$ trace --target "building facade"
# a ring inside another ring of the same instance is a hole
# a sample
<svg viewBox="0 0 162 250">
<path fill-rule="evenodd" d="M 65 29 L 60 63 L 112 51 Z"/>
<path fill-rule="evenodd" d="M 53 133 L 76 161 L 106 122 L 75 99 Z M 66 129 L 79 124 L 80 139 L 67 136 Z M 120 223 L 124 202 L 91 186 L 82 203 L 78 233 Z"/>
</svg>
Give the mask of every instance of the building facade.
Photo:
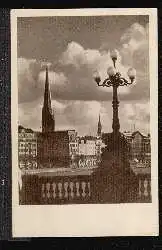
<svg viewBox="0 0 162 250">
<path fill-rule="evenodd" d="M 69 149 L 70 163 L 70 167 L 72 168 L 76 168 L 77 166 L 77 160 L 79 148 L 78 139 L 77 132 L 74 130 L 68 130 L 69 140 Z"/>
<path fill-rule="evenodd" d="M 77 159 L 78 159 L 77 163 L 77 167 L 80 168 L 91 168 L 99 166 L 101 158 L 102 147 L 104 147 L 104 143 L 103 143 L 101 138 L 99 137 L 89 136 L 85 136 L 83 137 L 79 137 L 78 140 L 78 155 Z"/>
<path fill-rule="evenodd" d="M 30 129 L 25 128 L 21 126 L 19 126 L 18 129 L 18 151 L 19 167 L 22 169 L 33 169 L 37 168 L 37 133 Z"/>
<path fill-rule="evenodd" d="M 95 156 L 96 154 L 96 138 L 92 136 L 84 136 L 86 137 L 81 137 L 79 140 L 79 150 L 78 154 L 80 155 L 91 156 Z"/>
<path fill-rule="evenodd" d="M 39 135 L 38 142 L 39 140 L 38 147 L 38 157 L 39 167 L 42 168 L 52 168 L 69 167 L 70 163 L 70 159 L 69 142 L 69 138 L 68 131 L 56 131 L 54 132 L 44 133 L 40 133 Z"/>
<path fill-rule="evenodd" d="M 77 132 L 74 130 L 68 130 L 69 140 L 69 153 L 71 157 L 72 158 L 77 155 L 78 155 L 78 149 L 79 151 L 78 146 L 79 145 L 78 142 Z"/>
<path fill-rule="evenodd" d="M 129 144 L 131 149 L 130 152 L 130 158 L 131 160 L 135 160 L 138 162 L 146 162 L 150 163 L 151 161 L 151 148 L 150 139 L 150 135 L 143 135 L 141 132 L 137 131 L 132 133 L 128 132 L 125 132 L 123 133 Z"/>
</svg>

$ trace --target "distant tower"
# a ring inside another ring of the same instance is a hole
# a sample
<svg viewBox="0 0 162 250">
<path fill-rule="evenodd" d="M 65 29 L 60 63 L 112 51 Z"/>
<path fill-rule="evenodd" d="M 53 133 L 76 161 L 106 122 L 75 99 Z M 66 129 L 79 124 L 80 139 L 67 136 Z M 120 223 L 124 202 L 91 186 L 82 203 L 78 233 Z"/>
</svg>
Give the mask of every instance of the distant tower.
<svg viewBox="0 0 162 250">
<path fill-rule="evenodd" d="M 51 98 L 49 86 L 48 71 L 48 67 L 46 67 L 46 73 L 45 86 L 44 97 L 44 101 L 42 111 L 42 132 L 44 133 L 49 132 L 53 132 L 55 129 L 55 123 L 54 114 L 52 110 L 51 103 Z"/>
<path fill-rule="evenodd" d="M 101 138 L 102 127 L 100 119 L 100 113 L 99 115 L 98 128 L 97 132 L 97 136 L 100 136 Z"/>
</svg>

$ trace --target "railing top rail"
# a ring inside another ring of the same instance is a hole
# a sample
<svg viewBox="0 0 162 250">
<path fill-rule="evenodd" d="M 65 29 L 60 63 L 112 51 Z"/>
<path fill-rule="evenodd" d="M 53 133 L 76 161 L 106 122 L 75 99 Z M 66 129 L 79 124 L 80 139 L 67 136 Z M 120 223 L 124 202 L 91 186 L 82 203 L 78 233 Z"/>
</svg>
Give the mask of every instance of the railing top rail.
<svg viewBox="0 0 162 250">
<path fill-rule="evenodd" d="M 80 176 L 80 175 L 83 176 L 91 175 L 93 173 L 94 169 L 94 166 L 93 168 L 79 169 L 80 168 L 76 169 L 68 168 L 46 169 L 29 170 L 22 170 L 22 175 L 37 175 L 38 177 L 49 176 Z"/>
<path fill-rule="evenodd" d="M 151 175 L 151 167 L 133 167 L 132 165 L 131 169 L 132 167 L 133 172 L 137 175 Z"/>
</svg>

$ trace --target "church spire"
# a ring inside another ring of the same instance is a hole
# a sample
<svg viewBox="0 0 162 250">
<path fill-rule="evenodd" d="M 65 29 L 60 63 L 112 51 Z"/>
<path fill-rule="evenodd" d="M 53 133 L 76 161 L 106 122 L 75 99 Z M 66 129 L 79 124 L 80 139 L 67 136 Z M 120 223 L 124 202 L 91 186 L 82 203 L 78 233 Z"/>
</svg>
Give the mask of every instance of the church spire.
<svg viewBox="0 0 162 250">
<path fill-rule="evenodd" d="M 50 111 L 51 109 L 51 99 L 49 85 L 48 71 L 48 67 L 46 67 L 46 73 L 45 84 L 44 99 L 44 106 L 49 108 Z"/>
<path fill-rule="evenodd" d="M 99 115 L 98 127 L 97 134 L 99 136 L 101 136 L 102 128 L 100 117 L 100 113 Z"/>
<path fill-rule="evenodd" d="M 44 100 L 42 112 L 42 132 L 50 132 L 54 131 L 55 125 L 54 115 L 52 110 L 51 103 L 51 97 L 49 83 L 48 71 L 48 67 L 46 67 L 45 85 L 44 98 Z"/>
</svg>

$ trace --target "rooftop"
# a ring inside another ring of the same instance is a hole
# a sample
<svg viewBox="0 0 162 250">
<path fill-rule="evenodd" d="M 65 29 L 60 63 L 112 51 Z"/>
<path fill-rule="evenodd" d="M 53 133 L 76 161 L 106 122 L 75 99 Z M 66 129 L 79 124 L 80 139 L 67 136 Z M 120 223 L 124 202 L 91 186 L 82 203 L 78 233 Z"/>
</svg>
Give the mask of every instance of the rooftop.
<svg viewBox="0 0 162 250">
<path fill-rule="evenodd" d="M 80 143 L 83 139 L 84 141 L 85 144 L 86 142 L 87 141 L 95 141 L 96 139 L 96 137 L 95 136 L 91 136 L 85 135 L 87 136 L 78 137 Z"/>
<path fill-rule="evenodd" d="M 141 135 L 144 139 L 149 139 L 150 138 L 150 134 L 146 135 L 145 134 L 140 132 L 140 131 L 137 130 L 137 131 L 132 132 L 128 131 L 124 131 L 123 134 L 124 136 L 129 137 L 134 137 L 137 133 Z"/>
<path fill-rule="evenodd" d="M 34 133 L 34 131 L 32 129 L 28 128 L 24 128 L 23 126 L 19 125 L 18 127 L 18 131 L 20 134 L 23 130 L 27 133 Z"/>
</svg>

